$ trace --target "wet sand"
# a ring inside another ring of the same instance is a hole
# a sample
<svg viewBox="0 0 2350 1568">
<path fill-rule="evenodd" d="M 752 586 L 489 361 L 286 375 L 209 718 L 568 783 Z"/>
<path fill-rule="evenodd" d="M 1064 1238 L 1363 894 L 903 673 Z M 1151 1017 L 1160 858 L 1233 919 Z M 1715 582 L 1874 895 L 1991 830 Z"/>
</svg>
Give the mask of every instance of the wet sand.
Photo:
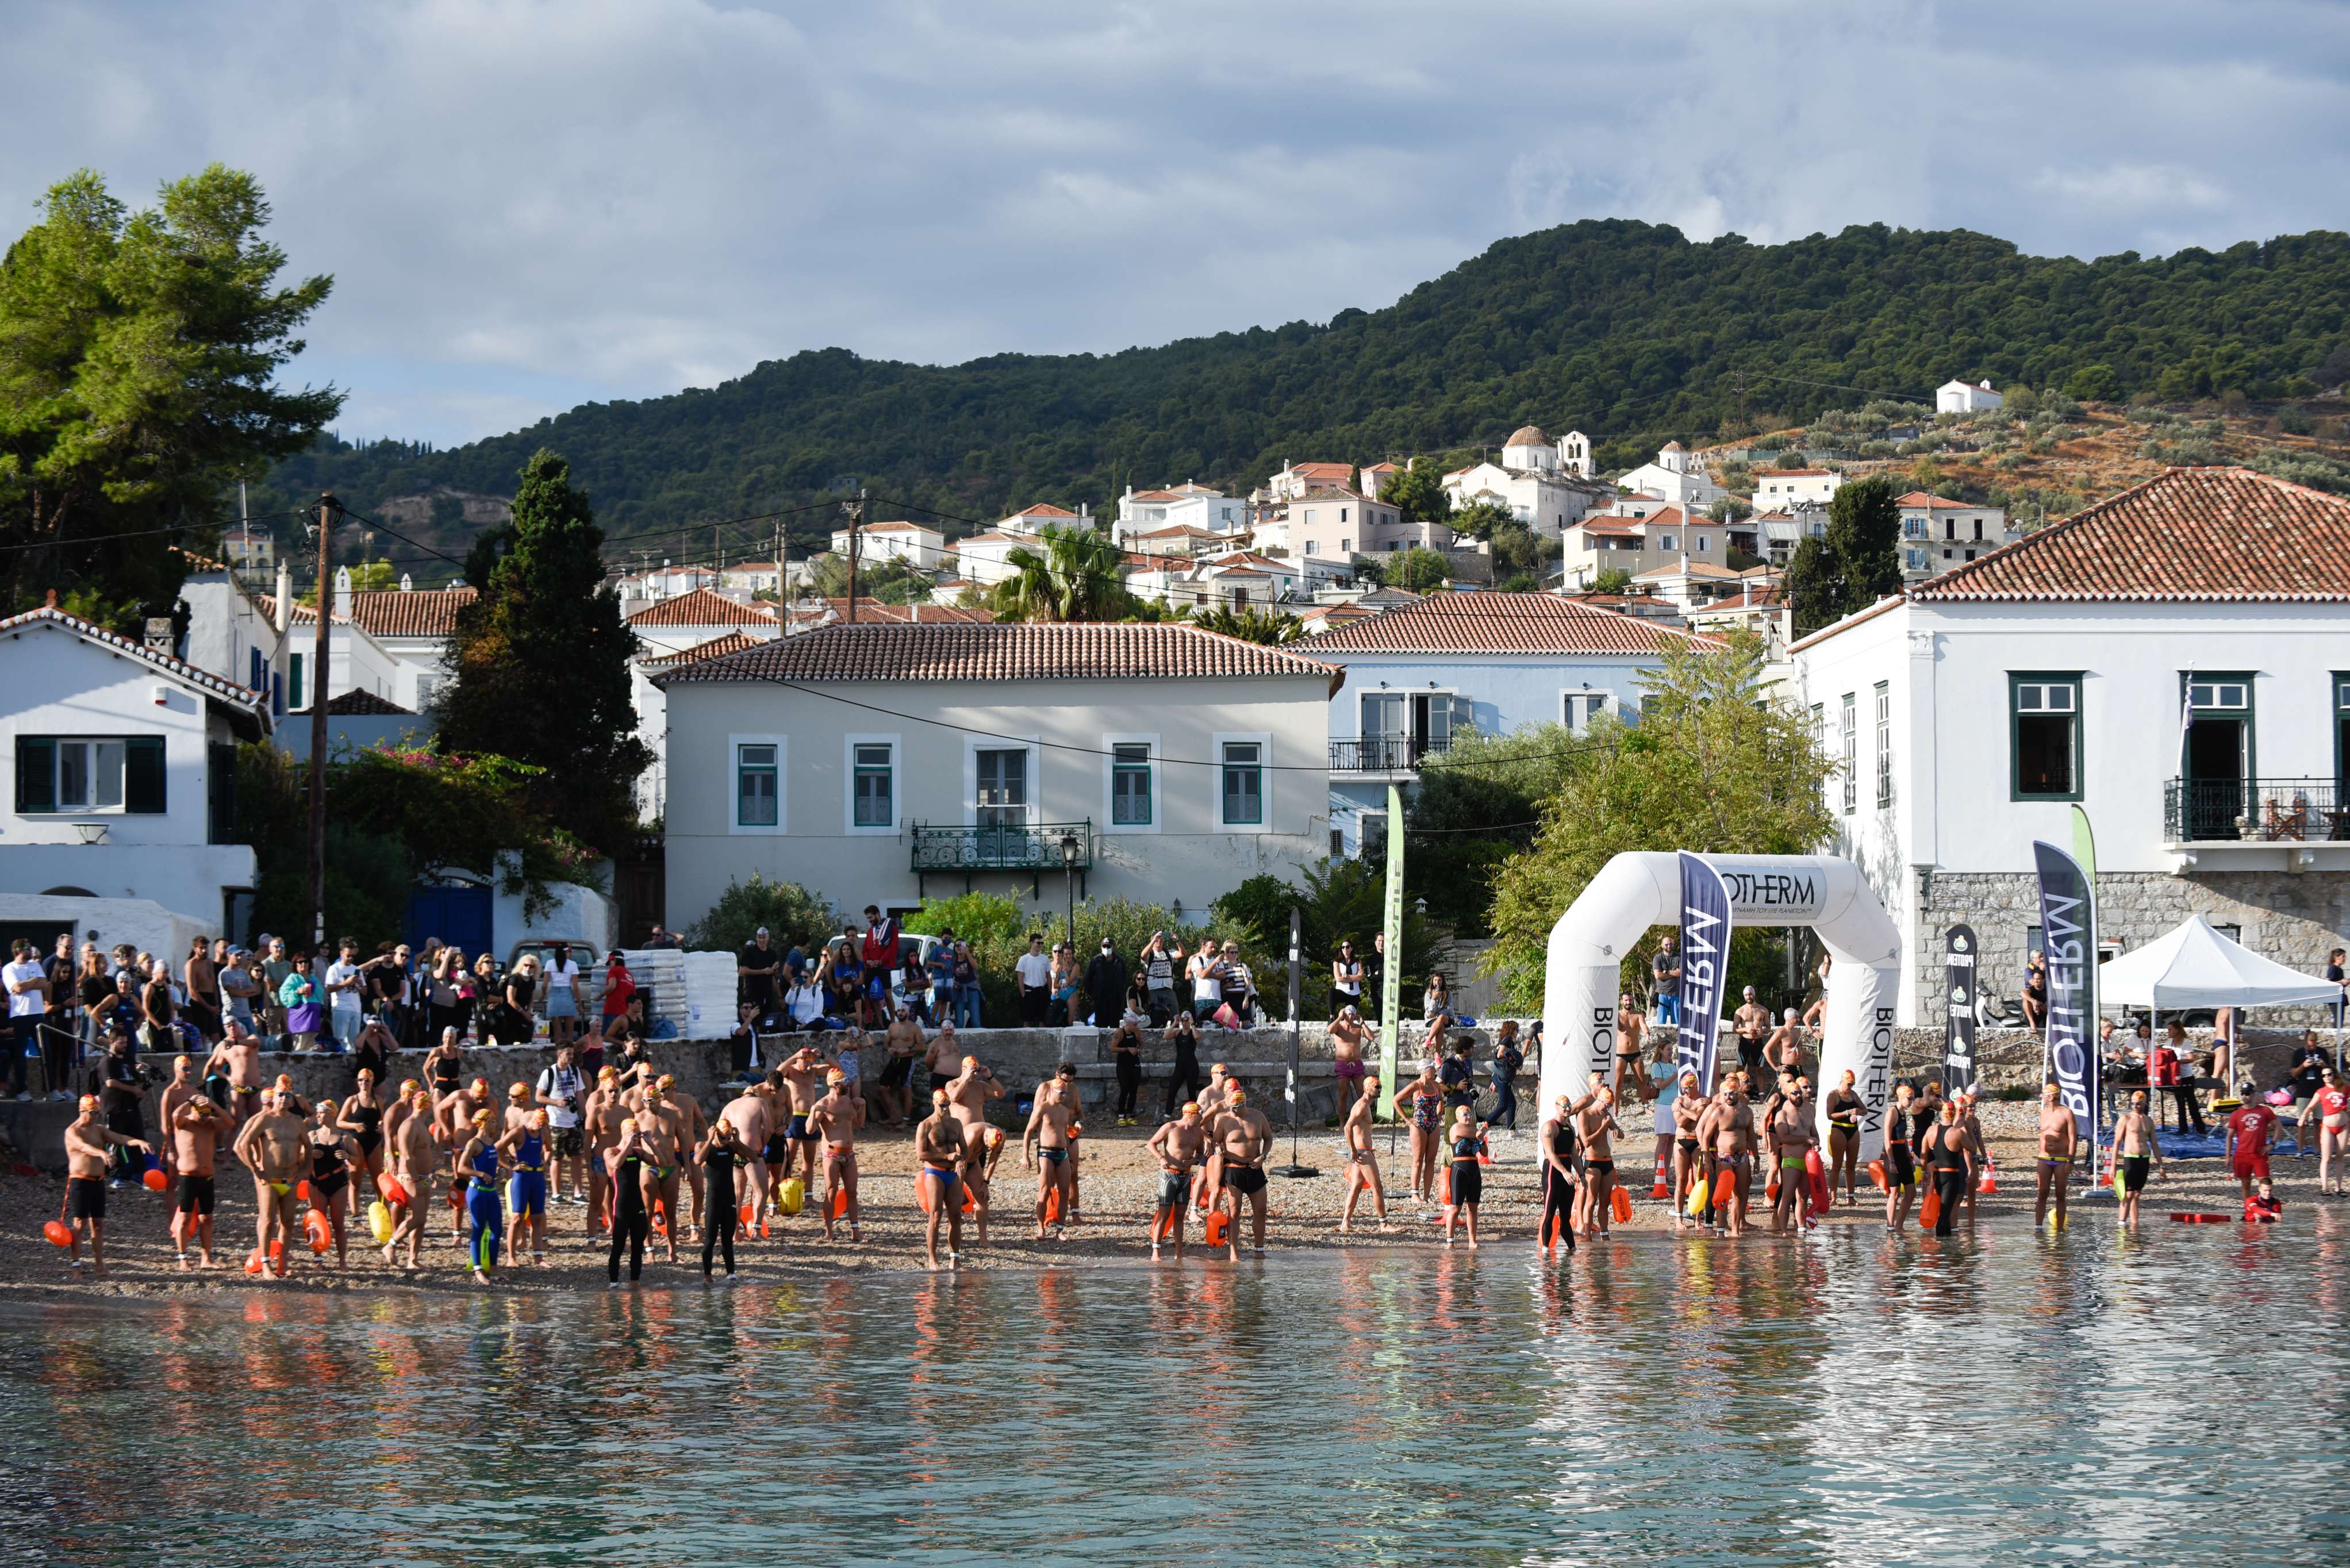
<svg viewBox="0 0 2350 1568">
<path fill-rule="evenodd" d="M 551 1207 L 546 1262 L 496 1269 L 487 1288 L 476 1283 L 451 1236 L 446 1196 L 436 1196 L 421 1269 L 385 1264 L 356 1218 L 347 1268 L 298 1244 L 290 1278 L 249 1276 L 243 1266 L 255 1243 L 251 1178 L 224 1161 L 218 1180 L 216 1271 L 178 1272 L 168 1233 L 172 1197 L 135 1186 L 109 1192 L 107 1277 L 92 1282 L 41 1235 L 42 1223 L 60 1214 L 62 1179 L 0 1175 L 0 1291 L 144 1295 L 192 1291 L 536 1291 L 604 1289 L 608 1242 L 584 1235 L 585 1206 Z M 969 1215 L 960 1265 L 967 1270 L 1134 1265 L 1149 1262 L 1146 1224 L 1156 1198 L 1159 1168 L 1143 1146 L 1149 1128 L 1089 1130 L 1083 1141 L 1079 1215 L 1061 1239 L 1035 1240 L 1035 1176 L 1022 1169 L 1014 1142 L 998 1169 L 988 1243 L 979 1246 Z M 864 1240 L 851 1242 L 845 1220 L 826 1241 L 814 1203 L 763 1238 L 738 1238 L 737 1270 L 749 1281 L 923 1269 L 921 1217 L 913 1201 L 910 1133 L 870 1127 L 859 1138 Z M 1349 1236 L 1335 1230 L 1344 1196 L 1342 1158 L 1335 1131 L 1316 1128 L 1299 1137 L 1299 1158 L 1323 1174 L 1312 1179 L 1270 1179 L 1267 1251 L 1367 1248 L 1407 1258 L 1440 1248 L 1440 1213 L 1411 1199 L 1407 1188 L 1408 1140 L 1378 1134 L 1393 1232 L 1381 1233 L 1367 1197 Z M 1521 1249 L 1529 1243 L 1539 1210 L 1533 1133 L 1495 1134 L 1481 1212 L 1482 1241 Z M 1997 1102 L 1982 1108 L 2000 1191 L 1979 1199 L 1977 1224 L 2020 1229 L 2033 1223 L 2032 1105 Z M 2178 1162 L 2143 1197 L 2145 1223 L 2163 1226 L 2173 1210 L 2240 1214 L 2238 1189 L 2219 1159 Z M 1654 1138 L 1638 1135 L 1617 1145 L 1618 1170 L 1627 1178 L 1635 1212 L 1618 1232 L 1669 1238 L 1673 1222 L 1666 1203 L 1650 1199 Z M 2287 1225 L 2308 1205 L 2348 1200 L 2319 1197 L 2314 1129 L 2309 1156 L 2296 1158 L 2288 1137 L 2272 1158 Z M 657 1235 L 648 1251 L 644 1286 L 701 1285 L 700 1246 L 681 1237 L 675 1265 Z M 1864 1176 L 1856 1204 L 1838 1203 L 1823 1225 L 1883 1228 L 1883 1206 Z M 2112 1224 L 2116 1208 L 2109 1188 L 2074 1185 L 2073 1208 L 2084 1219 Z M 1767 1209 L 1756 1199 L 1747 1245 L 1794 1245 L 1767 1233 Z M 1201 1248 L 1197 1215 L 1189 1228 L 1191 1262 L 1225 1256 Z M 1275 1170 L 1290 1162 L 1290 1138 L 1284 1131 L 1265 1163 Z"/>
</svg>

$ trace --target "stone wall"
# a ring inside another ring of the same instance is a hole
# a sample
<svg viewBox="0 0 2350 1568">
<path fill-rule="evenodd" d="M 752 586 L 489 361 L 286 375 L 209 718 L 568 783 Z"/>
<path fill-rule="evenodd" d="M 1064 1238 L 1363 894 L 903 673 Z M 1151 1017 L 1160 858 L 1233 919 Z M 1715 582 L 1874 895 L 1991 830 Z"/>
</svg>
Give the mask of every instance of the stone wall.
<svg viewBox="0 0 2350 1568">
<path fill-rule="evenodd" d="M 1975 1040 L 1978 1080 L 1988 1091 L 2020 1090 L 2035 1095 L 2044 1079 L 2043 1038 L 2037 1033 L 2016 1030 L 1979 1030 Z M 2276 1085 L 2283 1077 L 2287 1062 L 2303 1037 L 2299 1028 L 2247 1028 L 2242 1033 L 2238 1076 L 2248 1074 L 2263 1091 Z M 1945 1031 L 1937 1029 L 1899 1029 L 1895 1043 L 1895 1077 L 1918 1083 L 1943 1074 Z M 2214 1032 L 2206 1029 L 2188 1031 L 2190 1050 L 2198 1054 L 2210 1050 Z M 2320 1038 L 2329 1050 L 2335 1044 L 2330 1031 L 2321 1031 Z"/>
<path fill-rule="evenodd" d="M 2100 936 L 2131 951 L 2160 937 L 2197 912 L 2215 925 L 2241 927 L 2240 941 L 2254 951 L 2305 974 L 2322 975 L 2329 949 L 2350 944 L 2350 872 L 2198 872 L 2186 877 L 2156 873 L 2104 873 L 2095 877 Z M 1918 972 L 1918 1023 L 1939 1029 L 1944 1021 L 1944 932 L 1961 921 L 1973 927 L 1979 940 L 1979 974 L 1985 992 L 2013 1004 L 2021 987 L 2028 949 L 2027 928 L 2039 924 L 2037 882 L 2030 873 L 1935 873 L 1912 944 Z M 2320 1008 L 2264 1010 L 2261 1022 L 2276 1027 L 2321 1023 Z"/>
</svg>

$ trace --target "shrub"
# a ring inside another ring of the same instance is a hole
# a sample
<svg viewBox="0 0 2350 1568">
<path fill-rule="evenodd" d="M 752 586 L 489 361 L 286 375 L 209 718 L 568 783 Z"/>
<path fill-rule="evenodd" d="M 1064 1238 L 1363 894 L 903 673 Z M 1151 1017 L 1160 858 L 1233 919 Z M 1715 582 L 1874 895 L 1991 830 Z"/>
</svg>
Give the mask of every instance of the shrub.
<svg viewBox="0 0 2350 1568">
<path fill-rule="evenodd" d="M 2312 433 L 2315 422 L 2306 408 L 2299 404 L 2293 404 L 2282 410 L 2277 418 L 2278 427 L 2287 433 L 2305 436 Z"/>
<path fill-rule="evenodd" d="M 746 881 L 733 880 L 703 916 L 681 932 L 686 948 L 705 950 L 734 950 L 753 940 L 758 926 L 766 926 L 778 948 L 797 946 L 805 950 L 819 947 L 837 931 L 840 917 L 825 899 L 795 882 L 770 881 L 755 870 Z"/>
<path fill-rule="evenodd" d="M 903 923 L 907 930 L 934 935 L 951 929 L 959 939 L 972 942 L 975 951 L 980 943 L 1009 940 L 1023 948 L 1031 923 L 1015 898 L 989 893 L 974 892 L 946 898 L 933 897 L 924 899 L 917 911 Z"/>
</svg>

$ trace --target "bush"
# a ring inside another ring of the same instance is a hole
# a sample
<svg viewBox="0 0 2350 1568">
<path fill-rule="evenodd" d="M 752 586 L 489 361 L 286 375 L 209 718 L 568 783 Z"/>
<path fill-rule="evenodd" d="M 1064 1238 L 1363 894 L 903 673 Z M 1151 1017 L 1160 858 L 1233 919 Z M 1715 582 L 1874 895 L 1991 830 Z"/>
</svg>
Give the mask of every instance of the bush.
<svg viewBox="0 0 2350 1568">
<path fill-rule="evenodd" d="M 2085 402 L 2111 401 L 2119 390 L 2119 379 L 2111 365 L 2099 363 L 2085 366 L 2074 371 L 2064 383 L 2064 393 L 2066 398 Z"/>
<path fill-rule="evenodd" d="M 2277 417 L 2278 427 L 2286 433 L 2307 436 L 2313 432 L 2315 422 L 2306 408 L 2297 403 L 2282 409 Z"/>
<path fill-rule="evenodd" d="M 928 898 L 904 923 L 906 930 L 936 936 L 951 929 L 958 939 L 972 942 L 975 950 L 982 942 L 1009 941 L 1024 950 L 1026 931 L 1034 928 L 1015 898 L 988 893 L 973 892 L 951 898 Z"/>
<path fill-rule="evenodd" d="M 686 948 L 703 950 L 733 950 L 753 940 L 758 926 L 767 926 L 777 948 L 797 946 L 805 950 L 816 949 L 837 933 L 841 919 L 826 900 L 795 882 L 768 881 L 761 873 L 754 872 L 747 881 L 733 881 L 708 911 L 681 933 Z"/>
</svg>

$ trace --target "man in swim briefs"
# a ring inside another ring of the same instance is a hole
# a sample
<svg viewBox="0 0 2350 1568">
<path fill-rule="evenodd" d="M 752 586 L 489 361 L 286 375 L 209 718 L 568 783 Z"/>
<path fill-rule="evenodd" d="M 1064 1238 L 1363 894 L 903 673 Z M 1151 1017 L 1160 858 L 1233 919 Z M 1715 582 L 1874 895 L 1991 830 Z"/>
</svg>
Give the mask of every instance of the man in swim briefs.
<svg viewBox="0 0 2350 1568">
<path fill-rule="evenodd" d="M 2142 1088 L 2132 1093 L 2128 1110 L 2116 1118 L 2114 1147 L 2122 1179 L 2121 1220 L 2126 1228 L 2136 1228 L 2139 1218 L 2139 1196 L 2147 1183 L 2150 1161 L 2160 1171 L 2162 1159 L 2156 1123 L 2148 1112 L 2147 1093 Z"/>
<path fill-rule="evenodd" d="M 257 1252 L 266 1268 L 274 1241 L 280 1245 L 276 1272 L 281 1278 L 290 1272 L 292 1246 L 291 1234 L 295 1212 L 294 1184 L 303 1178 L 308 1160 L 304 1120 L 285 1106 L 285 1096 L 273 1090 L 262 1096 L 262 1109 L 244 1127 L 235 1138 L 232 1152 L 253 1172 L 255 1191 Z"/>
<path fill-rule="evenodd" d="M 619 1163 L 613 1153 L 621 1141 L 620 1123 L 629 1116 L 616 1068 L 607 1064 L 598 1070 L 595 1085 L 588 1095 L 582 1122 L 588 1154 L 588 1206 L 583 1233 L 592 1235 L 610 1226 L 617 1212 L 614 1167 Z"/>
<path fill-rule="evenodd" d="M 1737 1038 L 1741 1068 L 1750 1074 L 1759 1071 L 1762 1063 L 1765 1040 L 1771 1030 L 1770 1011 L 1757 1002 L 1755 988 L 1750 985 L 1743 989 L 1742 1005 L 1733 1012 L 1732 1023 Z"/>
<path fill-rule="evenodd" d="M 103 1243 L 107 1190 L 107 1168 L 115 1148 L 133 1148 L 151 1152 L 151 1143 L 108 1128 L 101 1116 L 98 1096 L 85 1095 L 78 1099 L 78 1116 L 66 1128 L 63 1140 L 68 1173 L 64 1218 L 74 1232 L 70 1246 L 73 1270 L 81 1269 L 80 1242 L 86 1229 L 90 1244 L 93 1278 L 104 1275 Z"/>
<path fill-rule="evenodd" d="M 1075 1109 L 1057 1079 L 1048 1083 L 1037 1095 L 1024 1137 L 1024 1165 L 1039 1172 L 1035 1203 L 1036 1240 L 1045 1240 L 1049 1218 L 1054 1237 L 1060 1238 L 1071 1197 L 1071 1150 L 1069 1130 L 1076 1118 Z"/>
<path fill-rule="evenodd" d="M 678 1134 L 680 1117 L 657 1083 L 645 1090 L 642 1108 L 636 1119 L 642 1159 L 641 1182 L 647 1212 L 659 1220 L 669 1263 L 677 1262 L 677 1233 L 680 1228 L 677 1202 L 683 1151 Z"/>
<path fill-rule="evenodd" d="M 2044 1083 L 2037 1116 L 2035 1228 L 2046 1221 L 2053 1196 L 2056 1228 L 2062 1230 L 2065 1224 L 2070 1176 L 2078 1147 L 2077 1123 L 2072 1112 L 2062 1104 L 2058 1084 Z"/>
<path fill-rule="evenodd" d="M 188 1250 L 192 1241 L 199 1246 L 203 1268 L 218 1267 L 213 1250 L 216 1160 L 219 1145 L 229 1122 L 228 1114 L 203 1095 L 192 1093 L 177 1104 L 167 1119 L 166 1128 L 172 1143 L 179 1189 L 171 1227 L 180 1271 L 189 1270 Z"/>
<path fill-rule="evenodd" d="M 1247 1199 L 1253 1216 L 1253 1251 L 1261 1256 L 1264 1251 L 1267 1201 L 1266 1179 L 1262 1161 L 1274 1138 L 1271 1125 L 1262 1113 L 1247 1104 L 1245 1095 L 1235 1087 L 1230 1094 L 1226 1108 L 1211 1126 L 1211 1133 L 1222 1153 L 1224 1188 L 1234 1196 L 1232 1221 L 1227 1233 L 1231 1261 L 1238 1262 L 1238 1199 Z"/>
<path fill-rule="evenodd" d="M 1178 1119 L 1161 1124 L 1148 1139 L 1146 1148 L 1159 1160 L 1161 1174 L 1156 1207 L 1150 1227 L 1151 1256 L 1159 1257 L 1162 1240 L 1171 1241 L 1177 1261 L 1183 1257 L 1186 1223 L 1191 1173 L 1199 1165 L 1207 1140 L 1197 1101 L 1184 1103 Z M 1347 1201 L 1350 1213 L 1355 1193 L 1350 1187 Z"/>
<path fill-rule="evenodd" d="M 1764 1070 L 1773 1074 L 1792 1074 L 1802 1076 L 1804 1032 L 1794 1008 L 1785 1009 L 1783 1020 L 1765 1041 L 1762 1053 Z"/>
<path fill-rule="evenodd" d="M 431 1091 L 420 1086 L 409 1093 L 409 1112 L 390 1133 L 387 1164 L 403 1189 L 407 1201 L 397 1208 L 395 1227 L 381 1250 L 387 1265 L 393 1263 L 400 1242 L 407 1241 L 409 1251 L 408 1268 L 421 1267 L 421 1250 L 429 1211 L 428 1197 L 441 1170 L 442 1154 L 435 1134 Z"/>
<path fill-rule="evenodd" d="M 738 1215 L 743 1208 L 750 1209 L 750 1224 L 764 1224 L 769 1192 L 769 1180 L 765 1158 L 772 1127 L 770 1111 L 773 1101 L 773 1085 L 764 1078 L 745 1087 L 723 1107 L 718 1119 L 734 1129 L 736 1147 L 731 1149 L 725 1163 L 735 1183 L 733 1200 Z"/>
<path fill-rule="evenodd" d="M 1777 1101 L 1770 1115 L 1766 1133 L 1776 1172 L 1777 1195 L 1773 1204 L 1771 1230 L 1773 1234 L 1794 1234 L 1811 1222 L 1804 1218 L 1804 1199 L 1808 1185 L 1808 1158 L 1816 1146 L 1815 1110 L 1801 1078 L 1788 1078 L 1787 1090 Z"/>
<path fill-rule="evenodd" d="M 1747 1213 L 1752 1185 L 1752 1169 L 1755 1136 L 1753 1110 L 1745 1095 L 1743 1078 L 1733 1074 L 1726 1083 L 1711 1127 L 1712 1147 L 1717 1181 L 1726 1179 L 1731 1182 L 1732 1200 L 1727 1210 L 1726 1233 L 1733 1237 L 1746 1233 Z"/>
<path fill-rule="evenodd" d="M 1377 1081 L 1366 1078 L 1347 1111 L 1341 1133 L 1348 1161 L 1344 1202 L 1338 1230 L 1342 1234 L 1350 1232 L 1352 1217 L 1365 1190 L 1372 1195 L 1381 1233 L 1390 1233 L 1394 1227 L 1388 1222 L 1381 1174 L 1372 1137 L 1378 1095 Z"/>
<path fill-rule="evenodd" d="M 1350 1107 L 1358 1096 L 1367 1070 L 1362 1053 L 1370 1034 L 1353 1003 L 1343 1004 L 1327 1027 L 1327 1037 L 1332 1049 L 1337 1096 L 1342 1107 Z"/>
<path fill-rule="evenodd" d="M 784 1135 L 791 1151 L 782 1177 L 791 1177 L 795 1164 L 807 1191 L 813 1193 L 816 1185 L 816 1157 L 819 1139 L 809 1128 L 807 1116 L 824 1092 L 822 1075 L 826 1069 L 821 1054 L 812 1047 L 802 1047 L 784 1063 L 780 1075 L 785 1113 Z"/>
<path fill-rule="evenodd" d="M 833 1068 L 827 1073 L 827 1094 L 812 1106 L 807 1122 L 823 1144 L 827 1188 L 821 1212 L 826 1239 L 834 1240 L 836 1194 L 841 1195 L 840 1206 L 847 1220 L 852 1241 L 861 1241 L 861 1210 L 858 1199 L 855 1134 L 865 1119 L 865 1106 L 840 1068 Z"/>
<path fill-rule="evenodd" d="M 918 1125 L 915 1133 L 916 1179 L 924 1190 L 927 1269 L 939 1271 L 938 1241 L 941 1221 L 949 1227 L 949 1264 L 954 1263 L 961 1246 L 961 1197 L 959 1169 L 966 1147 L 962 1125 L 951 1112 L 944 1087 L 932 1091 L 932 1114 Z"/>
<path fill-rule="evenodd" d="M 1646 1021 L 1629 992 L 1619 995 L 1616 1023 L 1616 1085 L 1620 1092 L 1625 1085 L 1637 1080 L 1642 1074 L 1641 1061 L 1646 1037 Z"/>
</svg>

